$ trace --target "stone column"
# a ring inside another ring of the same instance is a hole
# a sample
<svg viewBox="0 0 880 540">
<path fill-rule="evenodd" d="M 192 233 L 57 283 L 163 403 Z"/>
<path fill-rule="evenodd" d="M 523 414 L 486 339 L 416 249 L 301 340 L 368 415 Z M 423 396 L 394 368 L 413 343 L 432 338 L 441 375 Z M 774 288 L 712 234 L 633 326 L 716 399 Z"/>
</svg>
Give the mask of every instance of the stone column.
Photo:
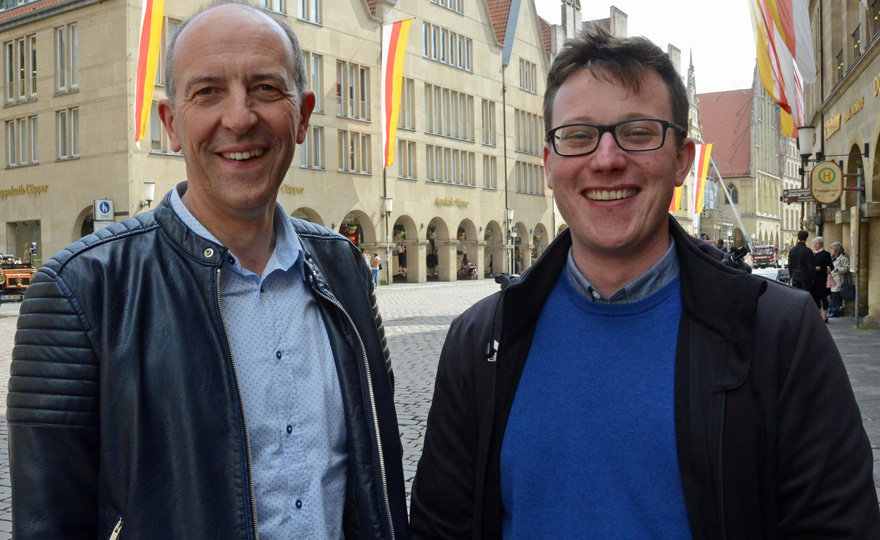
<svg viewBox="0 0 880 540">
<path fill-rule="evenodd" d="M 453 281 L 457 278 L 456 274 L 458 262 L 457 252 L 458 240 L 448 240 L 446 241 L 436 241 L 437 250 L 439 259 L 438 263 L 439 281 Z"/>
<path fill-rule="evenodd" d="M 407 283 L 425 283 L 427 279 L 427 267 L 426 263 L 427 241 L 406 241 L 407 257 Z"/>
</svg>

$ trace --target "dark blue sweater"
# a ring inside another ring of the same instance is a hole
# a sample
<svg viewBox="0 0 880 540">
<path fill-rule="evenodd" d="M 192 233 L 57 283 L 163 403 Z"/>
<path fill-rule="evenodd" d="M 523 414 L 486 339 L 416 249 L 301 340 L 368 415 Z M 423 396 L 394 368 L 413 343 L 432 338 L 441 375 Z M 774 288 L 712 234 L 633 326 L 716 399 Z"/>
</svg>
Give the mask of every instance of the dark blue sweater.
<svg viewBox="0 0 880 540">
<path fill-rule="evenodd" d="M 593 303 L 577 294 L 564 272 L 540 315 L 531 349 L 517 390 L 504 437 L 501 458 L 501 485 L 504 510 L 504 539 L 683 539 L 691 537 L 679 475 L 673 411 L 675 349 L 681 312 L 680 281 L 678 277 L 646 299 L 628 304 Z"/>
</svg>

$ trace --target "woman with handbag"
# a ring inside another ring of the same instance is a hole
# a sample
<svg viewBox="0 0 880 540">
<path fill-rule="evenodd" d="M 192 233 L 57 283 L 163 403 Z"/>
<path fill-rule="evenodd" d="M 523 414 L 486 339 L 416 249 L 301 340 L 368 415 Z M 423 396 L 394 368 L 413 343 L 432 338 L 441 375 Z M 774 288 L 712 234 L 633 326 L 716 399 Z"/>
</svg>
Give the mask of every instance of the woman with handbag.
<svg viewBox="0 0 880 540">
<path fill-rule="evenodd" d="M 849 260 L 840 242 L 832 242 L 831 248 L 833 267 L 830 275 L 833 280 L 833 285 L 830 290 L 831 296 L 828 313 L 828 317 L 838 317 L 842 304 L 842 296 L 841 291 L 843 287 L 844 283 L 848 281 L 849 269 Z"/>
<path fill-rule="evenodd" d="M 813 247 L 814 251 L 813 260 L 813 264 L 815 271 L 815 275 L 811 292 L 818 308 L 822 310 L 823 321 L 827 322 L 829 305 L 828 298 L 830 291 L 829 281 L 831 278 L 830 274 L 833 263 L 830 254 L 824 248 L 824 237 L 818 236 L 813 239 Z"/>
</svg>

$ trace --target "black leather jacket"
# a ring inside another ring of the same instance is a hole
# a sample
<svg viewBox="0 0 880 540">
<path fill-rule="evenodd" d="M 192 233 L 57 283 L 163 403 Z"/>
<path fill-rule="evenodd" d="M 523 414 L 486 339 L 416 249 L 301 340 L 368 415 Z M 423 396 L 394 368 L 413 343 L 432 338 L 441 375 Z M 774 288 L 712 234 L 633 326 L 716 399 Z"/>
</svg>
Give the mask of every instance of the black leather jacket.
<svg viewBox="0 0 880 540">
<path fill-rule="evenodd" d="M 14 537 L 21 540 L 108 539 L 121 522 L 121 539 L 257 539 L 249 450 L 236 374 L 219 305 L 220 268 L 228 250 L 193 234 L 177 217 L 166 199 L 156 210 L 97 231 L 61 251 L 37 272 L 22 307 L 13 352 L 7 404 Z M 324 319 L 340 378 L 348 434 L 349 474 L 343 526 L 346 538 L 408 539 L 401 445 L 397 425 L 387 348 L 367 269 L 358 250 L 342 236 L 312 224 L 290 218 L 306 252 L 304 267 Z"/>
</svg>

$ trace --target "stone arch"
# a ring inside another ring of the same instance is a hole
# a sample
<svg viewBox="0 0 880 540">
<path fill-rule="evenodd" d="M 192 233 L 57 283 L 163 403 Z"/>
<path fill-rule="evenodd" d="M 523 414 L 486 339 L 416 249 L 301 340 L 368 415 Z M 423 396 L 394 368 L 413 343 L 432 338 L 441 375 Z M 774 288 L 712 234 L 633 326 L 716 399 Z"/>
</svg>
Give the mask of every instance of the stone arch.
<svg viewBox="0 0 880 540">
<path fill-rule="evenodd" d="M 860 167 L 863 172 L 863 182 L 866 182 L 865 177 L 866 169 L 861 152 L 861 147 L 857 144 L 853 144 L 850 150 L 846 165 L 846 169 L 844 172 L 848 175 L 854 175 L 851 177 L 843 177 L 844 187 L 854 186 L 856 182 L 855 174 L 856 175 Z M 851 208 L 857 204 L 857 193 L 854 191 L 844 191 L 841 198 L 844 209 Z"/>
<path fill-rule="evenodd" d="M 505 258 L 504 233 L 503 227 L 497 221 L 493 220 L 488 222 L 484 230 L 483 239 L 486 243 L 483 265 L 485 276 L 493 276 L 503 273 L 505 266 L 504 262 Z"/>
<path fill-rule="evenodd" d="M 522 222 L 517 222 L 513 228 L 515 234 L 514 241 L 514 273 L 519 274 L 530 266 L 531 256 L 530 248 L 531 242 L 529 232 L 529 228 Z"/>
<path fill-rule="evenodd" d="M 338 224 L 334 225 L 335 230 L 348 238 L 356 245 L 362 248 L 369 250 L 377 246 L 376 228 L 366 213 L 360 210 L 351 210 Z"/>
<path fill-rule="evenodd" d="M 290 214 L 292 218 L 293 217 L 300 219 L 322 226 L 326 226 L 323 220 L 320 216 L 314 209 L 306 207 L 299 207 Z"/>
<path fill-rule="evenodd" d="M 425 239 L 428 243 L 426 261 L 427 271 L 429 279 L 438 279 L 444 281 L 449 281 L 454 278 L 453 263 L 450 257 L 450 251 L 449 247 L 452 241 L 447 223 L 441 217 L 434 217 L 429 222 L 424 234 Z M 428 263 L 430 259 L 433 259 L 433 267 Z"/>
<path fill-rule="evenodd" d="M 71 242 L 76 241 L 85 236 L 94 232 L 93 206 L 87 206 L 78 214 L 74 222 L 74 226 L 72 230 L 71 238 Z"/>
<path fill-rule="evenodd" d="M 542 223 L 538 223 L 534 228 L 532 232 L 532 242 L 533 246 L 532 253 L 533 260 L 536 260 L 543 252 L 549 244 L 551 240 L 548 234 L 547 228 Z"/>
<path fill-rule="evenodd" d="M 418 228 L 411 216 L 405 214 L 397 217 L 392 226 L 392 258 L 390 265 L 393 282 L 418 282 L 419 277 L 417 271 L 409 272 L 411 266 L 415 271 L 418 264 L 424 264 L 424 257 L 420 259 L 418 245 L 419 245 Z"/>
<path fill-rule="evenodd" d="M 737 227 L 733 229 L 732 243 L 732 247 L 741 247 L 745 245 L 744 234 L 742 230 Z"/>
<path fill-rule="evenodd" d="M 563 223 L 558 226 L 556 235 L 557 237 L 563 232 L 567 229 L 568 229 L 568 225 L 564 223 Z"/>
</svg>

